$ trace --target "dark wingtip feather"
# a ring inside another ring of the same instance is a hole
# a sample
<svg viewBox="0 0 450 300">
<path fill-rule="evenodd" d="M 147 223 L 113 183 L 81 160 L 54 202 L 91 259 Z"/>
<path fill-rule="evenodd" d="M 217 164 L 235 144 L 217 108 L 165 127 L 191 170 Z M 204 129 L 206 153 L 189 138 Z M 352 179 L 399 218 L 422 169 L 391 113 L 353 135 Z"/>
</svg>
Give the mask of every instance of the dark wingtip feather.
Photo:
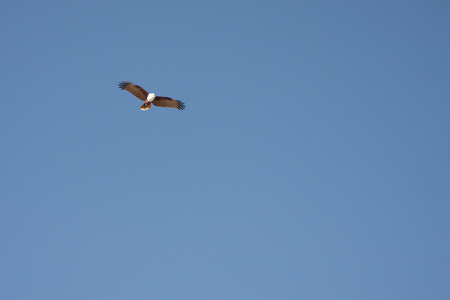
<svg viewBox="0 0 450 300">
<path fill-rule="evenodd" d="M 178 109 L 180 110 L 184 110 L 185 108 L 185 104 L 181 101 L 177 100 L 178 104 Z"/>
<path fill-rule="evenodd" d="M 120 89 L 124 90 L 127 85 L 131 83 L 132 82 L 127 81 L 123 81 L 118 84 L 118 85 Z"/>
</svg>

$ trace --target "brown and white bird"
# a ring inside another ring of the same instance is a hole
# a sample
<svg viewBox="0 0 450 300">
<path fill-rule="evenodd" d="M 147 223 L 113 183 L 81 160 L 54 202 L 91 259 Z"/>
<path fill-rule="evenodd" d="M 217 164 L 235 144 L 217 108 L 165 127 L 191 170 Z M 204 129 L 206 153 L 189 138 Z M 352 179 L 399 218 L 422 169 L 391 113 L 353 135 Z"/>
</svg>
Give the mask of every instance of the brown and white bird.
<svg viewBox="0 0 450 300">
<path fill-rule="evenodd" d="M 185 109 L 185 104 L 181 101 L 177 100 L 167 97 L 157 96 L 153 93 L 149 93 L 139 86 L 127 81 L 123 81 L 118 84 L 120 89 L 125 90 L 129 92 L 144 102 L 144 104 L 140 106 L 140 110 L 146 110 L 150 109 L 152 102 L 156 106 L 177 108 L 181 110 Z"/>
</svg>

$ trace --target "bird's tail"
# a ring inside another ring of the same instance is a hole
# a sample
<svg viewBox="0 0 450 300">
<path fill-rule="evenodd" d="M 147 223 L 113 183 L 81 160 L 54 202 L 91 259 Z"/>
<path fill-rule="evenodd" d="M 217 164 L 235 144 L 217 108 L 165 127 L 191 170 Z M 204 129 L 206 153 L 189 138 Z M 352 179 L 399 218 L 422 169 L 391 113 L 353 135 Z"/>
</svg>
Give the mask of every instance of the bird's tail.
<svg viewBox="0 0 450 300">
<path fill-rule="evenodd" d="M 144 104 L 140 106 L 140 109 L 144 111 L 150 109 L 151 105 L 151 102 L 145 102 Z"/>
</svg>

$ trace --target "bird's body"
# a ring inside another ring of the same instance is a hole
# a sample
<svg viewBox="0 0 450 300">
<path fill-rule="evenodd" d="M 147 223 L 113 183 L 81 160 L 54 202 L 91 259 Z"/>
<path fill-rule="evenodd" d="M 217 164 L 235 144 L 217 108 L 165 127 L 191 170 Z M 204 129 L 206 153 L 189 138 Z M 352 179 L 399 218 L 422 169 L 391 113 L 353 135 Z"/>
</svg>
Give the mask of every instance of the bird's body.
<svg viewBox="0 0 450 300">
<path fill-rule="evenodd" d="M 167 97 L 157 96 L 153 93 L 149 93 L 139 86 L 127 81 L 123 81 L 118 84 L 120 89 L 125 90 L 129 92 L 144 102 L 144 104 L 140 106 L 140 110 L 146 110 L 150 109 L 152 102 L 155 106 L 176 108 L 180 110 L 185 109 L 185 104 L 181 101 L 177 100 Z"/>
</svg>

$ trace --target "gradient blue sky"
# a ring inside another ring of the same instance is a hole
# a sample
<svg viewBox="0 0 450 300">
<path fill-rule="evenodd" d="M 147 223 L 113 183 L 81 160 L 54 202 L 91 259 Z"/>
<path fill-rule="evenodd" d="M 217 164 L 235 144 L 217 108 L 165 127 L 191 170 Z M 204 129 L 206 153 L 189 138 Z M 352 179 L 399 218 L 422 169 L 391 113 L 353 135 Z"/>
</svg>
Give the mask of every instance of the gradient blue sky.
<svg viewBox="0 0 450 300">
<path fill-rule="evenodd" d="M 2 1 L 0 13 L 1 52 L 0 186 L 0 299 L 448 299 L 450 292 L 450 143 L 450 3 L 444 1 L 206 1 Z M 186 111 L 155 107 L 145 112 L 139 111 L 140 101 L 116 86 L 121 80 L 129 80 L 157 94 L 184 100 Z"/>
</svg>

